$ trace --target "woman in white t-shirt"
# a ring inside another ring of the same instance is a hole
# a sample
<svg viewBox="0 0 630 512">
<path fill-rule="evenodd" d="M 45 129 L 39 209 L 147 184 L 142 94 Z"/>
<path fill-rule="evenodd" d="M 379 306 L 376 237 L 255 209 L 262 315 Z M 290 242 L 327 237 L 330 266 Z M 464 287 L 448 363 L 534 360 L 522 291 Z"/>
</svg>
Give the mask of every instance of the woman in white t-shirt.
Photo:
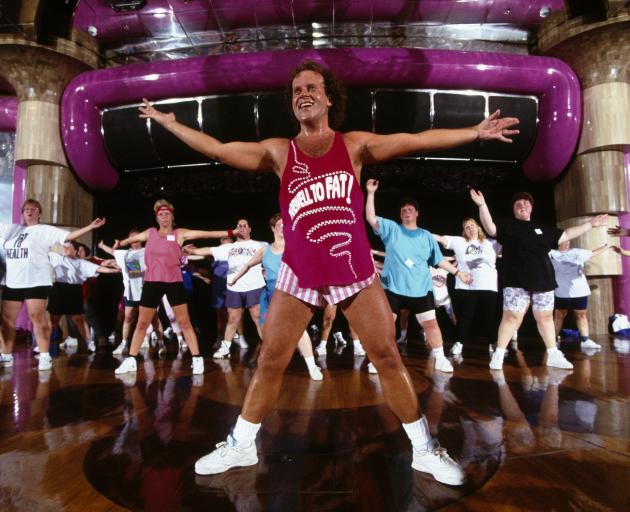
<svg viewBox="0 0 630 512">
<path fill-rule="evenodd" d="M 600 349 L 601 345 L 590 339 L 587 315 L 588 299 L 590 288 L 584 272 L 584 264 L 593 257 L 603 253 L 608 249 L 607 245 L 601 246 L 593 251 L 575 248 L 570 249 L 570 241 L 566 241 L 558 245 L 558 250 L 549 251 L 549 257 L 554 268 L 557 287 L 554 291 L 554 321 L 557 337 L 559 334 L 569 309 L 573 309 L 579 334 L 579 340 L 583 349 Z"/>
<path fill-rule="evenodd" d="M 468 284 L 456 279 L 453 301 L 457 320 L 457 340 L 451 349 L 451 355 L 461 355 L 464 344 L 467 340 L 470 327 L 476 313 L 482 322 L 489 344 L 496 336 L 495 323 L 498 280 L 496 266 L 496 259 L 501 249 L 500 244 L 495 240 L 487 238 L 481 226 L 472 218 L 466 218 L 462 223 L 463 231 L 462 236 L 448 236 L 432 235 L 445 248 L 454 251 L 459 270 L 472 274 L 472 281 Z"/>
<path fill-rule="evenodd" d="M 78 257 L 79 243 L 73 241 L 64 243 L 64 255 L 53 252 L 49 252 L 49 259 L 53 268 L 55 280 L 50 294 L 47 308 L 50 314 L 53 330 L 59 323 L 62 315 L 69 315 L 85 341 L 89 352 L 95 352 L 96 348 L 94 341 L 90 335 L 90 330 L 85 316 L 82 285 L 88 279 L 100 273 L 120 273 L 120 268 L 99 265 Z"/>
<path fill-rule="evenodd" d="M 0 223 L 0 238 L 5 239 L 4 246 L 7 258 L 6 281 L 2 297 L 2 330 L 5 341 L 0 365 L 7 367 L 13 364 L 12 350 L 15 338 L 15 323 L 22 304 L 25 300 L 29 317 L 33 324 L 34 335 L 40 352 L 38 370 L 50 370 L 52 366 L 49 350 L 51 328 L 46 315 L 46 304 L 52 285 L 52 272 L 48 254 L 51 246 L 74 240 L 106 223 L 104 219 L 95 219 L 87 226 L 71 232 L 51 226 L 39 223 L 42 210 L 41 204 L 33 199 L 27 199 L 22 206 L 23 224 L 8 224 Z"/>
</svg>

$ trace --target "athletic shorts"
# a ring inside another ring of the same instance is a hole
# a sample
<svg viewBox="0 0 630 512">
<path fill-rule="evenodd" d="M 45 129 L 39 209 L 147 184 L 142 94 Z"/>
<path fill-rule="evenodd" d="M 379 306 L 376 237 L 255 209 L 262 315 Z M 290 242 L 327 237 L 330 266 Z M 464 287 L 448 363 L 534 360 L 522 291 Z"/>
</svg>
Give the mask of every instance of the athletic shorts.
<svg viewBox="0 0 630 512">
<path fill-rule="evenodd" d="M 229 290 L 226 291 L 225 304 L 227 308 L 237 309 L 244 308 L 249 308 L 258 305 L 260 302 L 260 297 L 264 287 L 252 290 L 245 292 L 237 292 Z"/>
<path fill-rule="evenodd" d="M 187 297 L 183 282 L 173 282 L 145 281 L 143 287 L 140 302 L 140 306 L 153 309 L 156 309 L 161 302 L 162 298 L 165 294 L 172 308 L 187 303 Z"/>
<path fill-rule="evenodd" d="M 554 307 L 554 290 L 545 292 L 531 292 L 522 288 L 514 287 L 507 287 L 503 289 L 503 311 L 524 312 L 531 303 L 533 311 L 553 311 Z"/>
<path fill-rule="evenodd" d="M 402 309 L 408 309 L 413 316 L 435 310 L 435 305 L 433 292 L 428 292 L 425 296 L 419 297 L 412 297 L 396 294 L 386 289 L 385 293 L 392 312 L 398 316 Z"/>
<path fill-rule="evenodd" d="M 47 309 L 51 315 L 80 315 L 84 313 L 84 307 L 82 289 L 82 284 L 72 284 L 55 282 L 52 287 L 49 297 Z"/>
<path fill-rule="evenodd" d="M 11 301 L 22 302 L 28 299 L 48 299 L 52 286 L 42 286 L 26 288 L 11 288 L 7 286 L 3 287 L 2 301 Z"/>
<path fill-rule="evenodd" d="M 127 307 L 136 307 L 140 306 L 140 300 L 136 301 L 128 300 L 125 296 L 124 299 L 124 306 Z"/>
<path fill-rule="evenodd" d="M 564 297 L 559 297 L 555 296 L 555 309 L 566 310 L 586 310 L 588 306 L 588 296 L 566 298 Z"/>
<path fill-rule="evenodd" d="M 309 304 L 319 307 L 324 307 L 329 304 L 334 305 L 356 294 L 363 289 L 372 284 L 377 274 L 375 273 L 365 280 L 344 286 L 327 286 L 315 289 L 307 288 L 301 288 L 298 283 L 298 278 L 291 269 L 285 262 L 281 262 L 276 285 L 276 289 L 279 289 Z"/>
</svg>

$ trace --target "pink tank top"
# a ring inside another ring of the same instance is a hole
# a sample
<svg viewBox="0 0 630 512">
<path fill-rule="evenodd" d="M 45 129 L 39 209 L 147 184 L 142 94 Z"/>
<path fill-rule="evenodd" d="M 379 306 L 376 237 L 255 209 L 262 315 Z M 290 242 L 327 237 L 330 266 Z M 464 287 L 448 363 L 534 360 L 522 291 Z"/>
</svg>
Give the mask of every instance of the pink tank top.
<svg viewBox="0 0 630 512">
<path fill-rule="evenodd" d="M 287 163 L 282 178 L 279 199 L 283 222 L 286 248 L 282 259 L 298 277 L 299 286 L 303 288 L 319 288 L 332 285 L 342 286 L 368 279 L 375 271 L 363 220 L 364 195 L 355 177 L 348 152 L 341 134 L 337 132 L 331 149 L 323 156 L 316 158 L 310 157 L 301 151 L 294 140 L 290 141 Z"/>
<path fill-rule="evenodd" d="M 182 249 L 177 242 L 177 230 L 175 230 L 165 237 L 160 236 L 155 228 L 150 228 L 147 241 L 145 247 L 145 261 L 147 269 L 145 273 L 144 281 L 161 282 L 182 282 L 182 276 L 180 268 L 180 262 L 183 255 Z"/>
</svg>

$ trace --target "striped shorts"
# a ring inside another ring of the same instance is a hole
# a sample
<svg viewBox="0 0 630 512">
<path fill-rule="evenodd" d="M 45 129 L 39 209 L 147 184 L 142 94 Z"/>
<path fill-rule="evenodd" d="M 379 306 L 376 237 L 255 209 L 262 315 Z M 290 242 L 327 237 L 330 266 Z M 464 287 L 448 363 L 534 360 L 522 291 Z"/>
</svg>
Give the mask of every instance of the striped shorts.
<svg viewBox="0 0 630 512">
<path fill-rule="evenodd" d="M 336 304 L 356 294 L 361 290 L 372 284 L 377 274 L 375 273 L 365 280 L 344 286 L 327 286 L 315 289 L 307 288 L 300 288 L 297 277 L 288 265 L 282 262 L 280 267 L 275 289 L 279 289 L 309 304 L 319 307 Z"/>
</svg>

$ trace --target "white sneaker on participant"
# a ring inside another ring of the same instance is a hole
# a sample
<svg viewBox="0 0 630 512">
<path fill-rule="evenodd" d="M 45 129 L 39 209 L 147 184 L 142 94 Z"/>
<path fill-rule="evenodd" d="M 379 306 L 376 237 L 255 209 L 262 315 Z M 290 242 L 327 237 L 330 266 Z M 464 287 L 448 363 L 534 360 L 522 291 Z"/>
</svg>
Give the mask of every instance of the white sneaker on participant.
<svg viewBox="0 0 630 512">
<path fill-rule="evenodd" d="M 170 337 L 174 332 L 173 328 L 170 326 L 165 330 L 164 331 L 164 336 Z"/>
<path fill-rule="evenodd" d="M 489 364 L 489 368 L 492 370 L 502 370 L 504 358 L 502 354 L 500 354 L 496 351 L 492 352 L 492 356 L 491 360 Z"/>
<path fill-rule="evenodd" d="M 318 366 L 314 365 L 313 367 L 308 368 L 310 378 L 313 380 L 318 381 L 322 381 L 323 379 L 323 374 Z"/>
<path fill-rule="evenodd" d="M 33 354 L 39 354 L 40 352 L 39 346 L 36 344 L 35 344 L 32 350 Z"/>
<path fill-rule="evenodd" d="M 40 354 L 38 365 L 38 370 L 41 371 L 47 371 L 52 369 L 52 360 L 49 354 Z"/>
<path fill-rule="evenodd" d="M 92 340 L 88 340 L 87 344 L 87 348 L 88 352 L 95 352 L 96 350 L 95 342 Z"/>
<path fill-rule="evenodd" d="M 367 370 L 368 368 L 368 373 L 373 374 L 378 374 L 378 372 L 372 362 L 369 362 L 368 365 Z"/>
<path fill-rule="evenodd" d="M 78 339 L 73 337 L 68 336 L 65 339 L 59 346 L 62 348 L 70 347 L 74 347 L 78 346 Z"/>
<path fill-rule="evenodd" d="M 11 354 L 0 354 L 0 366 L 5 368 L 9 368 L 13 366 L 13 355 Z"/>
<path fill-rule="evenodd" d="M 249 345 L 246 340 L 244 336 L 242 336 L 242 335 L 238 337 L 238 343 L 240 347 L 240 348 L 245 349 L 249 348 Z"/>
<path fill-rule="evenodd" d="M 213 354 L 213 358 L 219 359 L 226 358 L 230 359 L 230 352 L 231 342 L 223 340 L 219 349 Z"/>
<path fill-rule="evenodd" d="M 397 344 L 406 344 L 407 342 L 407 338 L 406 334 L 402 335 L 401 333 L 401 335 L 396 341 Z"/>
<path fill-rule="evenodd" d="M 140 349 L 146 349 L 150 348 L 150 337 L 146 335 L 140 347 Z"/>
<path fill-rule="evenodd" d="M 546 366 L 564 369 L 573 369 L 573 365 L 566 359 L 564 355 L 560 350 L 556 350 L 555 352 L 551 353 L 547 353 L 547 357 Z"/>
<path fill-rule="evenodd" d="M 326 343 L 325 342 L 321 342 L 315 349 L 316 353 L 319 355 L 326 355 L 327 353 Z"/>
<path fill-rule="evenodd" d="M 115 373 L 116 375 L 132 372 L 137 372 L 137 363 L 135 357 L 130 357 L 125 358 L 118 368 L 115 369 Z"/>
<path fill-rule="evenodd" d="M 354 354 L 356 356 L 364 356 L 367 354 L 366 353 L 360 341 L 358 340 L 353 340 L 353 344 Z"/>
<path fill-rule="evenodd" d="M 452 364 L 450 362 L 445 356 L 440 356 L 442 357 L 436 357 L 435 359 L 434 368 L 439 371 L 450 373 L 454 371 L 453 368 Z"/>
<path fill-rule="evenodd" d="M 113 343 L 115 340 L 116 335 L 115 332 L 112 332 L 108 337 L 108 342 Z"/>
<path fill-rule="evenodd" d="M 222 473 L 234 467 L 243 467 L 255 465 L 258 461 L 256 446 L 253 442 L 246 446 L 237 446 L 230 435 L 227 441 L 218 443 L 215 450 L 197 460 L 195 464 L 195 473 L 201 475 L 206 475 Z"/>
<path fill-rule="evenodd" d="M 413 447 L 412 468 L 418 471 L 431 474 L 437 481 L 449 485 L 461 485 L 465 482 L 466 478 L 465 474 L 461 466 L 450 457 L 444 448 L 440 447 L 439 443 L 434 438 L 424 450 Z"/>
<path fill-rule="evenodd" d="M 337 343 L 344 346 L 347 345 L 347 341 L 344 339 L 343 334 L 339 331 L 332 334 Z"/>
<path fill-rule="evenodd" d="M 459 355 L 462 353 L 463 345 L 461 342 L 456 342 L 451 348 L 450 353 L 453 355 Z"/>
<path fill-rule="evenodd" d="M 120 344 L 112 352 L 113 355 L 122 355 L 123 353 L 126 349 L 127 344 L 125 340 L 122 340 Z"/>
<path fill-rule="evenodd" d="M 590 338 L 580 343 L 581 348 L 584 349 L 602 349 L 601 345 L 595 342 L 591 339 Z"/>
<path fill-rule="evenodd" d="M 195 375 L 203 374 L 205 369 L 204 365 L 204 361 L 202 357 L 198 357 L 194 356 L 192 358 L 192 374 Z"/>
</svg>

